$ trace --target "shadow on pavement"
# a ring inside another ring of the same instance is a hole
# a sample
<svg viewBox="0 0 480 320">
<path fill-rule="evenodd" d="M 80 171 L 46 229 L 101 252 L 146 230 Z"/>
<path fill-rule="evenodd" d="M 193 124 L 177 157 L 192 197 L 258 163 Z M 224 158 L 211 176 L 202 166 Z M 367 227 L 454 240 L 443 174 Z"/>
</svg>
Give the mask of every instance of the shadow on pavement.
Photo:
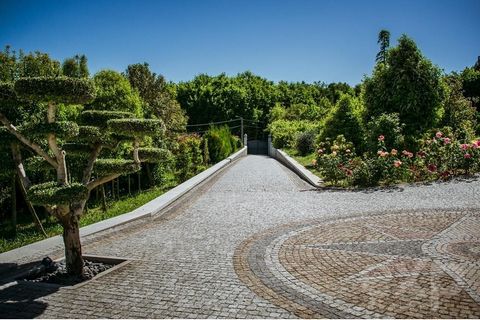
<svg viewBox="0 0 480 320">
<path fill-rule="evenodd" d="M 23 282 L 14 282 L 11 286 L 5 285 L 3 289 L 0 288 L 0 312 L 1 318 L 34 318 L 42 314 L 48 306 L 48 303 L 40 301 L 36 301 L 36 299 L 46 296 L 58 291 L 59 286 L 39 284 L 35 284 Z"/>
</svg>

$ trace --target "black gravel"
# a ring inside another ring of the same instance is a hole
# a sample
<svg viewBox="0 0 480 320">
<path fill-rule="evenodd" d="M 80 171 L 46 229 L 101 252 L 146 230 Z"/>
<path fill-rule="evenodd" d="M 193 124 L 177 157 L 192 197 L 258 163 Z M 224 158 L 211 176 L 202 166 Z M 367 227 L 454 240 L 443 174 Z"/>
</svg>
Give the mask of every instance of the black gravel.
<svg viewBox="0 0 480 320">
<path fill-rule="evenodd" d="M 66 265 L 64 261 L 58 262 L 54 262 L 49 257 L 45 257 L 39 265 L 35 267 L 25 276 L 17 279 L 25 281 L 56 284 L 66 286 L 74 285 L 90 279 L 100 273 L 113 267 L 115 265 L 99 262 L 95 262 L 84 258 L 84 275 L 80 277 L 78 276 L 74 276 L 67 274 Z"/>
</svg>

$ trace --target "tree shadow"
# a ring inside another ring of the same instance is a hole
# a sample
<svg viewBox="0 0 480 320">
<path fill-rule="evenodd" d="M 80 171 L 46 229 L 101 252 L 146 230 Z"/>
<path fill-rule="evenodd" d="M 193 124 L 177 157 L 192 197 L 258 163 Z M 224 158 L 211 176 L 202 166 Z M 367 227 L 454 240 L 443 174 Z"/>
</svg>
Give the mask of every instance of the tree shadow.
<svg viewBox="0 0 480 320">
<path fill-rule="evenodd" d="M 30 283 L 23 281 L 17 281 L 2 285 L 0 288 L 0 314 L 2 318 L 34 318 L 43 314 L 48 305 L 48 303 L 41 301 L 37 301 L 37 299 L 52 294 L 58 290 L 61 286 L 55 285 L 34 283 Z"/>
</svg>

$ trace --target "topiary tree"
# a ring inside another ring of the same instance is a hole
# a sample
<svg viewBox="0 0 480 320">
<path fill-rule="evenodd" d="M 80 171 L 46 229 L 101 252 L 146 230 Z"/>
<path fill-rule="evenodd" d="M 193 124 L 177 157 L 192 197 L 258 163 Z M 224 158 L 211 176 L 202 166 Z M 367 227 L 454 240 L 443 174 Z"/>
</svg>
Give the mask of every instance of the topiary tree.
<svg viewBox="0 0 480 320">
<path fill-rule="evenodd" d="M 44 163 L 55 171 L 55 181 L 44 181 L 38 184 L 32 184 L 25 170 L 17 170 L 27 190 L 27 195 L 32 203 L 44 206 L 50 214 L 56 217 L 63 227 L 63 239 L 65 246 L 66 267 L 69 274 L 83 277 L 84 273 L 79 227 L 79 220 L 82 215 L 91 191 L 102 184 L 117 178 L 121 175 L 138 171 L 142 161 L 150 161 L 154 158 L 160 161 L 165 152 L 157 149 L 141 149 L 140 145 L 143 137 L 163 131 L 164 127 L 160 120 L 144 119 L 135 119 L 132 113 L 101 110 L 89 110 L 82 113 L 79 123 L 57 121 L 58 104 L 71 105 L 91 103 L 95 97 L 95 86 L 91 80 L 84 78 L 52 77 L 36 77 L 32 78 L 21 78 L 13 83 L 0 83 L 0 100 L 2 104 L 11 103 L 13 108 L 19 99 L 37 102 L 47 110 L 45 122 L 27 129 L 14 126 L 4 114 L 0 112 L 0 120 L 8 132 L 16 138 L 18 142 L 38 155 Z M 115 149 L 121 141 L 131 141 L 133 146 L 132 159 L 100 159 L 99 157 L 103 148 Z M 66 162 L 70 159 L 83 166 L 81 170 L 70 169 Z M 17 166 L 23 166 L 22 159 L 16 159 Z M 38 142 L 40 136 L 43 140 Z"/>
</svg>

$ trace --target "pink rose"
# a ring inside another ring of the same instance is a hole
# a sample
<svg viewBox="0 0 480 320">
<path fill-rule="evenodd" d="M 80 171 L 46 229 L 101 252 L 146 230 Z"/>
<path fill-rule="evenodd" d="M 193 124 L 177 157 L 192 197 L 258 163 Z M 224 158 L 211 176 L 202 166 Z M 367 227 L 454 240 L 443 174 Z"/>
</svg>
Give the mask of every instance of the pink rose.
<svg viewBox="0 0 480 320">
<path fill-rule="evenodd" d="M 451 139 L 449 138 L 444 138 L 443 142 L 444 140 L 444 144 L 450 144 L 451 143 Z"/>
<path fill-rule="evenodd" d="M 437 168 L 436 165 L 432 164 L 429 164 L 427 168 L 428 168 L 428 171 L 432 172 L 436 172 Z"/>
<path fill-rule="evenodd" d="M 469 144 L 461 144 L 460 148 L 463 150 L 466 150 L 470 147 Z"/>
<path fill-rule="evenodd" d="M 439 131 L 438 131 L 435 136 L 438 138 L 440 138 L 444 135 Z"/>
<path fill-rule="evenodd" d="M 397 155 L 397 151 L 398 152 L 396 149 L 392 149 L 391 152 L 392 155 Z"/>
<path fill-rule="evenodd" d="M 381 134 L 378 138 L 378 141 L 384 141 L 385 137 L 382 135 Z"/>
<path fill-rule="evenodd" d="M 466 159 L 469 159 L 473 156 L 471 154 L 467 153 L 465 154 L 464 155 L 465 160 Z"/>
<path fill-rule="evenodd" d="M 401 166 L 402 164 L 403 163 L 399 160 L 395 160 L 397 161 L 394 161 L 394 166 L 397 168 Z"/>
</svg>

